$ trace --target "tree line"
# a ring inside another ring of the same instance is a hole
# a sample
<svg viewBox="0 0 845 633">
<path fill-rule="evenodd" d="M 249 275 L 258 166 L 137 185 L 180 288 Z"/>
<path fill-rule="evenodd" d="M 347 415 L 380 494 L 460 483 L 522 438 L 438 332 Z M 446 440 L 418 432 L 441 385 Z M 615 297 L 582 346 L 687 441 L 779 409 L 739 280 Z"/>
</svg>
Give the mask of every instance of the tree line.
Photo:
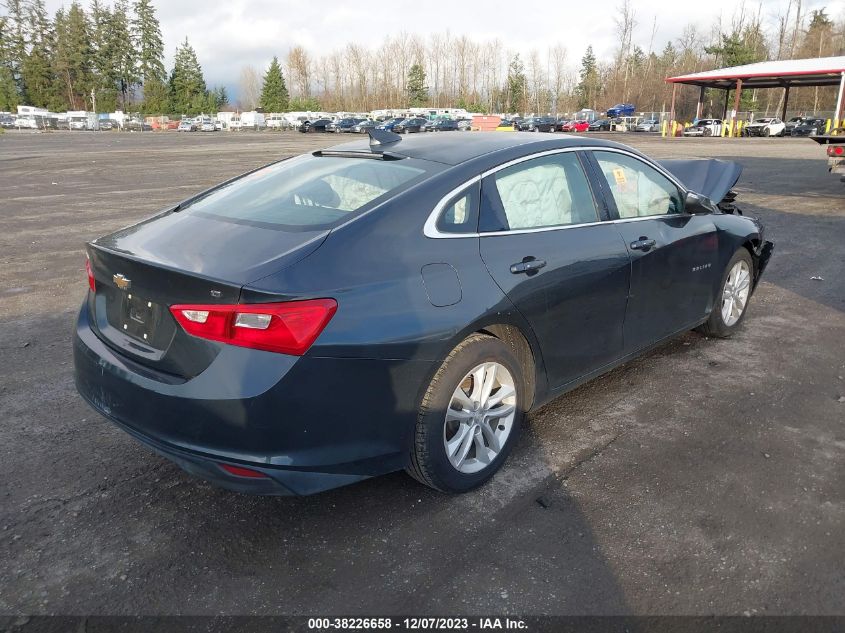
<svg viewBox="0 0 845 633">
<path fill-rule="evenodd" d="M 611 58 L 600 60 L 591 46 L 575 61 L 561 42 L 542 50 L 514 51 L 501 40 L 478 41 L 467 36 L 438 33 L 426 37 L 404 33 L 387 38 L 376 49 L 352 42 L 339 49 L 321 54 L 312 53 L 300 46 L 292 46 L 282 63 L 275 57 L 271 68 L 275 83 L 286 78 L 285 95 L 292 110 L 363 111 L 421 105 L 436 107 L 463 107 L 473 112 L 570 113 L 586 107 L 601 110 L 620 102 L 633 102 L 639 111 L 668 111 L 673 87 L 665 82 L 666 77 L 767 60 L 821 57 L 845 54 L 845 16 L 834 19 L 823 9 L 807 11 L 800 0 L 791 0 L 778 16 L 764 14 L 762 3 L 754 14 L 741 6 L 730 20 L 715 19 L 712 24 L 690 23 L 677 39 L 659 41 L 657 17 L 642 25 L 629 0 L 624 0 L 607 18 L 619 43 Z M 836 88 L 794 88 L 790 95 L 790 110 L 816 111 L 833 109 Z M 261 72 L 251 65 L 242 68 L 238 100 L 243 108 L 266 106 Z M 780 90 L 743 91 L 742 110 L 776 112 L 783 96 Z M 696 88 L 679 87 L 676 106 L 680 118 L 694 116 L 699 95 Z M 725 92 L 714 90 L 706 92 L 705 115 L 722 116 Z"/>
<path fill-rule="evenodd" d="M 214 112 L 229 103 L 225 87 L 208 89 L 197 56 L 187 39 L 177 47 L 173 67 L 168 76 L 164 63 L 164 47 L 160 26 L 152 0 L 115 0 L 111 6 L 100 0 L 92 0 L 87 11 L 76 1 L 50 15 L 43 0 L 5 0 L 5 13 L 0 16 L 0 110 L 14 111 L 19 103 L 46 108 L 52 111 L 85 110 L 112 111 L 118 109 L 156 114 L 176 113 L 193 115 L 202 112 Z"/>
<path fill-rule="evenodd" d="M 236 106 L 246 110 L 260 107 L 269 112 L 309 110 L 356 111 L 414 106 L 459 107 L 478 112 L 563 113 L 586 107 L 602 110 L 618 102 L 633 102 L 639 111 L 668 111 L 673 87 L 665 82 L 666 77 L 765 60 L 831 56 L 845 53 L 845 19 L 830 17 L 824 9 L 806 11 L 801 0 L 791 0 L 778 16 L 747 11 L 744 4 L 727 23 L 719 18 L 707 27 L 698 22 L 689 24 L 678 38 L 668 41 L 658 39 L 657 17 L 643 25 L 628 0 L 607 15 L 619 42 L 611 57 L 601 60 L 591 46 L 574 61 L 563 44 L 515 52 L 499 39 L 482 41 L 440 32 L 427 37 L 404 33 L 388 37 L 376 48 L 353 42 L 333 51 L 315 53 L 295 44 L 281 59 L 275 56 L 265 70 L 245 65 L 240 74 Z M 117 108 L 149 114 L 194 114 L 224 109 L 230 101 L 225 88 L 208 88 L 197 55 L 187 38 L 177 47 L 172 70 L 166 73 L 161 29 L 151 0 L 91 1 L 87 11 L 77 1 L 49 16 L 42 0 L 0 0 L 0 88 L 0 110 L 12 110 L 19 102 L 60 111 L 68 109 L 94 109 L 105 112 Z M 834 88 L 799 88 L 790 92 L 791 109 L 809 111 L 833 108 Z M 781 90 L 748 91 L 743 92 L 742 109 L 776 112 L 783 95 Z M 698 98 L 697 88 L 680 88 L 675 108 L 681 118 L 693 116 Z M 709 90 L 705 100 L 705 114 L 721 116 L 725 93 Z"/>
</svg>

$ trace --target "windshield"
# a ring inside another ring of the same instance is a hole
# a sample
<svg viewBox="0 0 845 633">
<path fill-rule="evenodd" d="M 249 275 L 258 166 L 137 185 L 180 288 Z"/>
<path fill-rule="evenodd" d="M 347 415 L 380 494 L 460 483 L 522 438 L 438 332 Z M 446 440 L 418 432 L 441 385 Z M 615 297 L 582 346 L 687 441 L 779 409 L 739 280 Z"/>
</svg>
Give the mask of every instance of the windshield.
<svg viewBox="0 0 845 633">
<path fill-rule="evenodd" d="M 424 173 L 424 169 L 397 162 L 362 158 L 316 157 L 308 155 L 273 164 L 236 180 L 183 207 L 183 211 L 234 222 L 273 227 L 303 228 L 332 227 L 356 212 L 409 184 Z"/>
</svg>

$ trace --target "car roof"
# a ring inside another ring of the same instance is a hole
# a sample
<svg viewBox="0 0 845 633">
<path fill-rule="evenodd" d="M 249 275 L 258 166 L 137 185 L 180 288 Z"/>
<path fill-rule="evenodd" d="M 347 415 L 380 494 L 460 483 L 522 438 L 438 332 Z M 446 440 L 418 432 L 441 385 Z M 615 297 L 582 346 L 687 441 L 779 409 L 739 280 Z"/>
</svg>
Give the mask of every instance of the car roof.
<svg viewBox="0 0 845 633">
<path fill-rule="evenodd" d="M 508 134 L 493 132 L 473 132 L 470 139 L 465 134 L 454 137 L 450 135 L 412 135 L 390 145 L 376 147 L 376 151 L 384 151 L 394 155 L 452 165 L 456 165 L 491 153 L 512 151 L 515 157 L 536 151 L 585 146 L 596 146 L 624 148 L 625 146 L 615 142 L 601 139 L 572 136 L 550 136 L 546 138 L 539 138 L 535 135 L 518 133 Z M 373 152 L 368 140 L 358 140 L 332 147 L 327 151 L 350 152 Z"/>
</svg>

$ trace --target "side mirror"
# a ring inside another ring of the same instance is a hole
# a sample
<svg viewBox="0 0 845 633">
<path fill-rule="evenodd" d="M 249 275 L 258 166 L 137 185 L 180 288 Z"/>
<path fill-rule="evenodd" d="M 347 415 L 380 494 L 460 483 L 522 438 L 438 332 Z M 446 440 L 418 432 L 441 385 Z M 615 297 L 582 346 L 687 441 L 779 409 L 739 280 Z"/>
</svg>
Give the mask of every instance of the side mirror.
<svg viewBox="0 0 845 633">
<path fill-rule="evenodd" d="M 692 214 L 706 214 L 712 212 L 712 203 L 710 203 L 709 199 L 694 192 L 687 192 L 685 199 L 685 212 Z"/>
</svg>

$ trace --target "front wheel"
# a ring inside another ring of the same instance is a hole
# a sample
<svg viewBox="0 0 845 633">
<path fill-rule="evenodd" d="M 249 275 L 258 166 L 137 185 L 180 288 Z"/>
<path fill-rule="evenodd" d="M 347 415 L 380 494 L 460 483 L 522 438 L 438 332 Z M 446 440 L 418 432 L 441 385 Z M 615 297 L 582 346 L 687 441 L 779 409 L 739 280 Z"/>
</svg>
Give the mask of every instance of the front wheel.
<svg viewBox="0 0 845 633">
<path fill-rule="evenodd" d="M 440 491 L 454 493 L 466 492 L 483 484 L 500 468 L 518 437 L 524 412 L 525 388 L 522 377 L 527 369 L 521 367 L 508 346 L 495 337 L 475 333 L 463 341 L 450 353 L 433 378 L 421 402 L 408 472 L 422 483 Z"/>
<path fill-rule="evenodd" d="M 748 302 L 752 292 L 754 265 L 748 250 L 743 247 L 738 250 L 731 259 L 726 268 L 722 281 L 720 294 L 707 321 L 699 329 L 704 335 L 719 338 L 727 338 L 733 335 L 739 328 L 745 316 Z"/>
</svg>

